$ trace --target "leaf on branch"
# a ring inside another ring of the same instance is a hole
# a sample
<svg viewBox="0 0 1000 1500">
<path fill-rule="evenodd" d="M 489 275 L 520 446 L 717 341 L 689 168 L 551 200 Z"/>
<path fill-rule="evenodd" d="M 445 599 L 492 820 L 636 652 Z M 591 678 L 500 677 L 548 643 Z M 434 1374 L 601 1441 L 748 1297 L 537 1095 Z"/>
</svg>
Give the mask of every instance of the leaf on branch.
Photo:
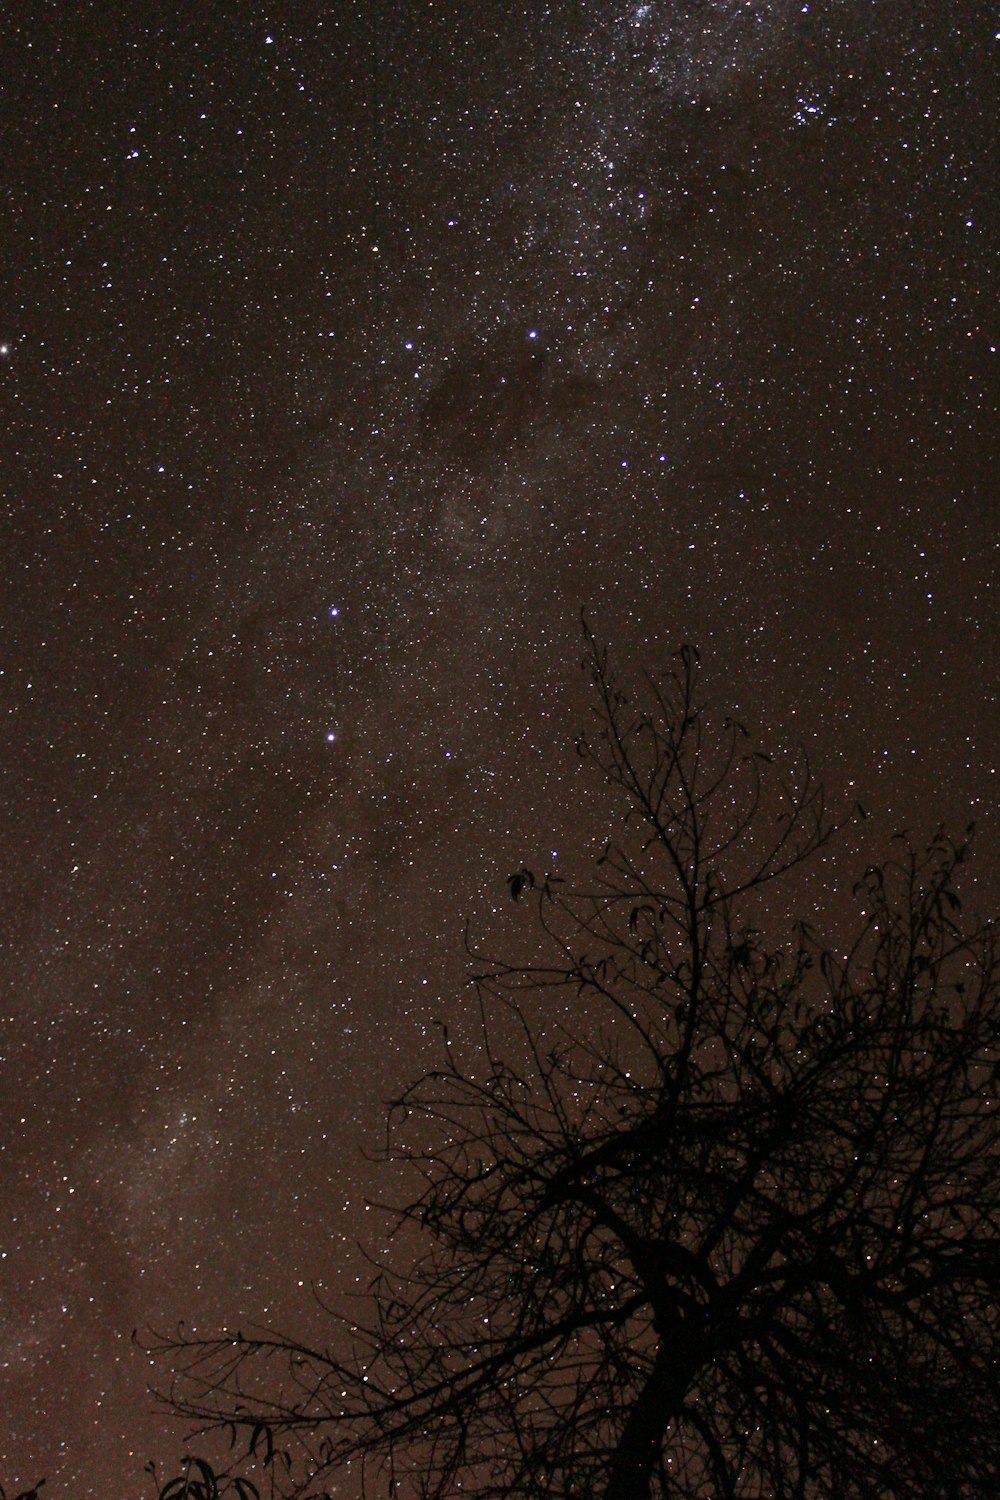
<svg viewBox="0 0 1000 1500">
<path fill-rule="evenodd" d="M 250 1455 L 257 1456 L 259 1444 L 263 1443 L 264 1451 L 262 1461 L 266 1468 L 272 1462 L 274 1453 L 273 1435 L 269 1426 L 263 1422 L 259 1422 L 254 1426 L 248 1445 L 248 1451 Z"/>
</svg>

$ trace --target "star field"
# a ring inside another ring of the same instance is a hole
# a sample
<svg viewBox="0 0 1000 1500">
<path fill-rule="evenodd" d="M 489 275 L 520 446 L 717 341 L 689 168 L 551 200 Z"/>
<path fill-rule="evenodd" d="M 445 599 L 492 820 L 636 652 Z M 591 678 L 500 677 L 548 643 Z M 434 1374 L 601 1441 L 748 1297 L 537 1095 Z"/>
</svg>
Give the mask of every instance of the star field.
<svg viewBox="0 0 1000 1500">
<path fill-rule="evenodd" d="M 323 1326 L 310 1288 L 368 1280 L 355 1238 L 384 1254 L 368 1199 L 393 1192 L 377 1165 L 385 1100 L 432 1058 L 439 1018 L 462 1031 L 465 924 L 509 931 L 504 877 L 519 866 L 582 869 L 612 815 L 571 752 L 587 708 L 578 663 L 581 604 L 625 670 L 697 641 L 712 697 L 775 743 L 804 744 L 833 797 L 864 801 L 879 834 L 979 826 L 976 901 L 995 905 L 998 773 L 996 123 L 998 28 L 975 0 L 882 7 L 860 0 L 729 0 L 516 7 L 368 2 L 359 6 L 219 6 L 168 17 L 155 6 L 25 6 L 8 28 L 2 124 L 9 278 L 0 311 L 3 531 L 4 992 L 0 1028 L 0 1478 L 10 1493 L 46 1474 L 51 1498 L 139 1494 L 144 1461 L 175 1462 L 182 1436 L 152 1415 L 132 1328 L 274 1321 L 309 1333 Z M 828 867 L 835 897 L 855 876 L 851 852 Z"/>
</svg>

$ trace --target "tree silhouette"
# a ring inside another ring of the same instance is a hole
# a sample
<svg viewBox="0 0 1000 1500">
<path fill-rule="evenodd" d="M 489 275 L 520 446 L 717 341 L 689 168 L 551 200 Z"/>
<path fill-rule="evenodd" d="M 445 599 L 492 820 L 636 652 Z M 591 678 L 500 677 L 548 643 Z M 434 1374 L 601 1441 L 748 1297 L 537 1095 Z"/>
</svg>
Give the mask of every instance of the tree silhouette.
<svg viewBox="0 0 1000 1500">
<path fill-rule="evenodd" d="M 391 1112 L 390 1154 L 420 1172 L 421 1189 L 394 1217 L 411 1262 L 374 1278 L 365 1318 L 344 1323 L 329 1350 L 267 1331 L 157 1340 L 175 1373 L 165 1403 L 201 1430 L 222 1429 L 268 1462 L 284 1449 L 283 1487 L 318 1495 L 346 1463 L 357 1485 L 439 1500 L 447 1496 L 761 1497 L 994 1496 L 1000 1492 L 998 1071 L 1000 1067 L 1000 971 L 993 927 L 964 924 L 954 884 L 967 847 L 939 837 L 921 854 L 904 842 L 859 881 L 854 941 L 835 950 L 807 926 L 774 917 L 846 820 L 832 816 L 807 764 L 759 754 L 739 724 L 715 719 L 698 694 L 696 653 L 688 649 L 632 703 L 588 633 L 586 662 L 596 695 L 596 730 L 577 747 L 617 798 L 620 828 L 584 889 L 521 870 L 510 878 L 511 895 L 538 918 L 537 949 L 530 962 L 476 960 L 483 1040 L 468 1056 L 446 1037 L 442 1065 L 413 1084 Z"/>
<path fill-rule="evenodd" d="M 47 1481 L 43 1478 L 35 1482 L 35 1485 L 26 1490 L 19 1492 L 16 1496 L 12 1496 L 10 1500 L 39 1500 L 39 1491 Z M 4 1486 L 0 1483 L 0 1500 L 7 1500 L 7 1495 Z"/>
</svg>

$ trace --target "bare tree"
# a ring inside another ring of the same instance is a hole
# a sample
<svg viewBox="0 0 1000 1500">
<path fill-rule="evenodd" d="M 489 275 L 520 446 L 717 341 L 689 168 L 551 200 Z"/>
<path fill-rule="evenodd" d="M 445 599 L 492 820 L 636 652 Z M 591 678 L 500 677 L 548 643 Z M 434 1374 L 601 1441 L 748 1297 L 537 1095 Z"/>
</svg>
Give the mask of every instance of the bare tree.
<svg viewBox="0 0 1000 1500">
<path fill-rule="evenodd" d="M 588 888 L 574 890 L 522 868 L 510 893 L 538 917 L 538 957 L 526 963 L 477 959 L 483 1040 L 470 1054 L 446 1038 L 442 1066 L 418 1081 L 393 1108 L 390 1153 L 420 1171 L 422 1188 L 395 1219 L 410 1264 L 374 1278 L 364 1319 L 342 1325 L 326 1349 L 265 1331 L 158 1341 L 175 1372 L 165 1403 L 201 1430 L 221 1429 L 265 1459 L 288 1450 L 287 1490 L 318 1495 L 347 1464 L 359 1489 L 387 1482 L 402 1495 L 445 1496 L 763 1497 L 996 1496 L 1000 1491 L 1000 1161 L 997 1115 L 1000 970 L 993 928 L 964 924 L 954 883 L 967 846 L 939 838 L 922 854 L 903 842 L 855 888 L 860 910 L 852 944 L 833 950 L 808 927 L 775 915 L 840 828 L 804 761 L 785 763 L 755 752 L 739 724 L 715 720 L 698 695 L 696 653 L 686 648 L 666 675 L 644 679 L 638 705 L 617 688 L 605 654 L 588 635 L 586 662 L 596 695 L 596 732 L 578 745 L 620 804 L 620 834 L 603 852 Z"/>
</svg>

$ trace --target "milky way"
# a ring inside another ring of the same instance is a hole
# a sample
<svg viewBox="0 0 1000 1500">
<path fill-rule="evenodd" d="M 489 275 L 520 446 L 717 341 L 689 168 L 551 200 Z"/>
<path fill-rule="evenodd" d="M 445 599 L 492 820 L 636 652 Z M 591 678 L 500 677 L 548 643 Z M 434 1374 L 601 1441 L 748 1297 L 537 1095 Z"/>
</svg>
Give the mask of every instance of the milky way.
<svg viewBox="0 0 1000 1500">
<path fill-rule="evenodd" d="M 366 1274 L 353 1241 L 384 1249 L 366 1200 L 393 1187 L 374 1163 L 386 1098 L 432 1057 L 438 1017 L 462 1029 L 463 927 L 496 922 L 510 868 L 581 861 L 606 832 L 609 812 L 571 754 L 585 706 L 578 667 L 581 605 L 624 664 L 658 661 L 686 637 L 700 644 L 713 696 L 778 741 L 804 742 L 835 797 L 862 797 L 884 831 L 981 824 L 980 903 L 994 892 L 997 787 L 995 29 L 972 1 L 884 7 L 861 0 L 608 6 L 378 5 L 211 9 L 211 21 L 160 20 L 147 5 L 17 17 L 8 49 L 4 136 L 13 276 L 0 317 L 4 434 L 4 1010 L 0 1107 L 0 1482 L 13 1487 L 47 1474 L 52 1497 L 139 1493 L 145 1459 L 174 1462 L 182 1439 L 152 1416 L 132 1327 L 276 1320 L 309 1333 L 322 1327 L 309 1284 L 340 1286 Z"/>
</svg>

